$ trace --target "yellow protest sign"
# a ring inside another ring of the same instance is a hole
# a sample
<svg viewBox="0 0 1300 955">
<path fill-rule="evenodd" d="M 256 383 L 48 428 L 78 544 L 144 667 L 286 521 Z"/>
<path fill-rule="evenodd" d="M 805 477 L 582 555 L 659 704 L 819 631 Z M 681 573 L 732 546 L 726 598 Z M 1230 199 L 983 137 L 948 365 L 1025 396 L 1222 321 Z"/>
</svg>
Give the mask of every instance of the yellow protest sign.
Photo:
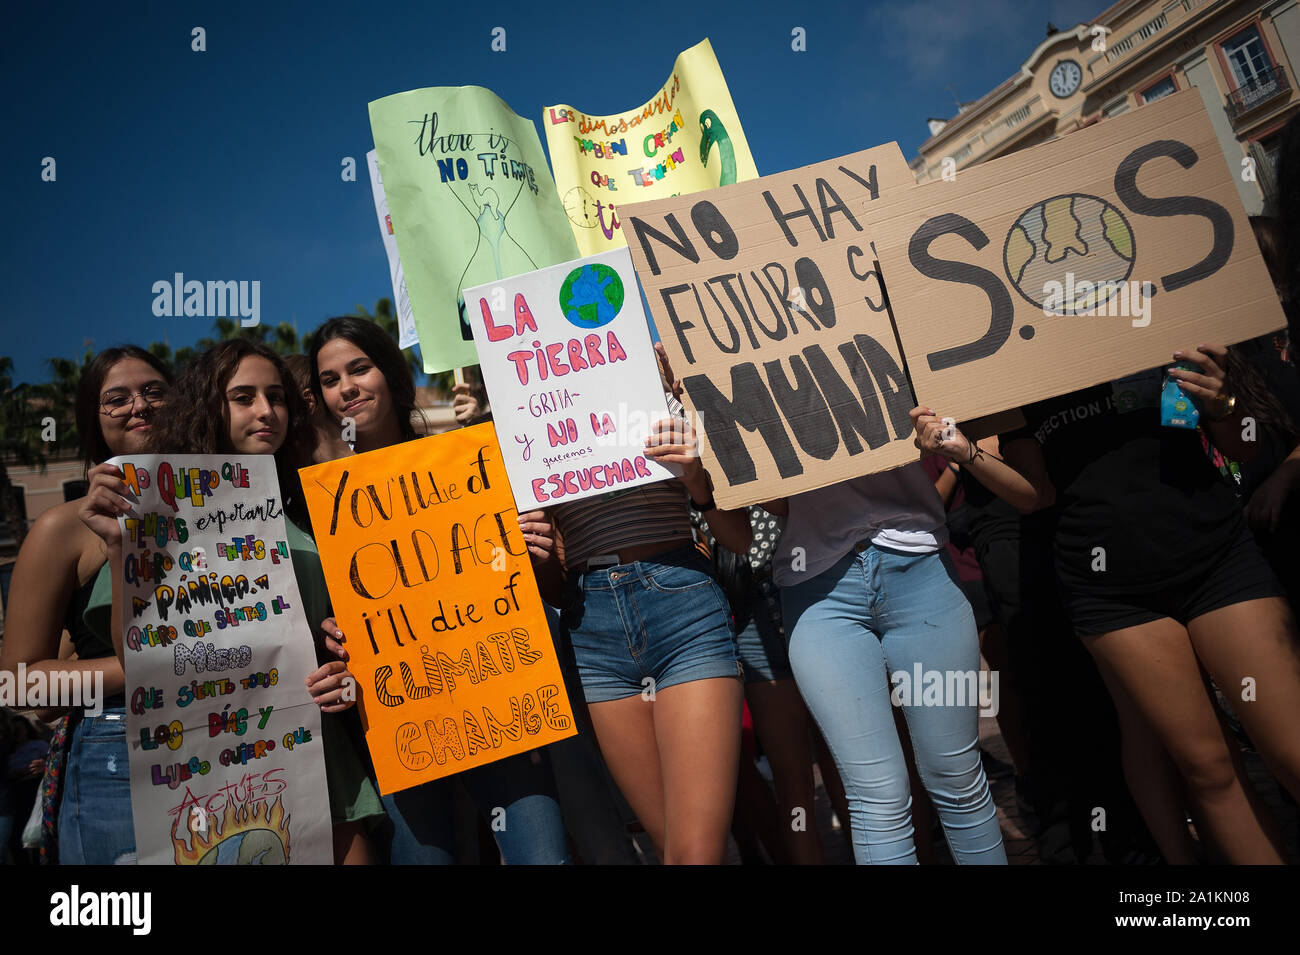
<svg viewBox="0 0 1300 955">
<path fill-rule="evenodd" d="M 546 108 L 542 118 L 557 188 L 583 257 L 626 245 L 616 207 L 624 201 L 631 203 L 700 191 L 756 178 L 758 174 L 734 105 L 708 38 L 678 55 L 671 74 L 655 97 L 636 109 L 612 116 L 594 117 L 564 104 Z"/>
<path fill-rule="evenodd" d="M 381 792 L 394 792 L 576 735 L 574 720 L 492 424 L 488 423 L 306 468 L 300 473 L 336 618 L 347 639 L 350 671 L 358 683 L 358 702 Z"/>
</svg>

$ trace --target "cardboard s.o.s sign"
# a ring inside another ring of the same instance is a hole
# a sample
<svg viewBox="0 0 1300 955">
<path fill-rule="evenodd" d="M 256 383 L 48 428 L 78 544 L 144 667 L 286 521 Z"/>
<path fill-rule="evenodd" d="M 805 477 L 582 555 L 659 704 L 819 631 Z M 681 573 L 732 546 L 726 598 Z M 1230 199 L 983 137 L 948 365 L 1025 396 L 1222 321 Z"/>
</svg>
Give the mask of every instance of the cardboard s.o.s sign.
<svg viewBox="0 0 1300 955">
<path fill-rule="evenodd" d="M 918 400 L 961 421 L 1086 387 L 1172 361 L 1172 352 L 1207 342 L 1233 343 L 1283 327 L 1285 320 L 1200 94 L 1192 89 L 1049 143 L 959 172 L 955 180 L 882 195 L 876 206 L 875 245 Z"/>
<path fill-rule="evenodd" d="M 913 177 L 895 143 L 784 173 L 705 192 L 621 207 L 629 249 L 674 372 L 684 381 L 686 406 L 698 415 L 702 457 L 714 481 L 717 505 L 727 509 L 813 489 L 863 474 L 898 466 L 915 458 L 909 414 L 913 402 L 877 272 L 873 247 L 875 204 L 893 190 L 913 188 Z"/>
</svg>

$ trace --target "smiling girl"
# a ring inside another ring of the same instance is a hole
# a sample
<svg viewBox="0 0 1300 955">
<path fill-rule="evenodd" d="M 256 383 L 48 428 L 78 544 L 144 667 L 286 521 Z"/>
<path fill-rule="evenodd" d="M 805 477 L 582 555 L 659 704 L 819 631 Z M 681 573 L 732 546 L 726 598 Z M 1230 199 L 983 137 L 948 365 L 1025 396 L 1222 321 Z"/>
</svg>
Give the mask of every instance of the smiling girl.
<svg viewBox="0 0 1300 955">
<path fill-rule="evenodd" d="M 308 621 L 325 619 L 331 613 L 316 545 L 307 531 L 297 466 L 310 460 L 308 415 L 302 399 L 281 359 L 266 346 L 240 338 L 216 345 L 195 359 L 185 372 L 170 412 L 150 443 L 150 450 L 167 453 L 274 455 L 286 515 L 285 530 L 300 594 Z M 334 822 L 334 854 L 338 864 L 368 864 L 371 860 L 364 824 L 383 818 L 377 794 L 362 765 L 356 713 L 342 714 L 355 704 L 345 693 L 346 667 L 332 659 L 304 678 L 308 689 L 323 712 L 322 730 L 331 812 Z M 92 470 L 92 485 L 82 517 L 121 559 L 121 537 L 116 517 L 125 510 L 121 503 L 126 490 L 117 467 L 102 465 Z M 105 616 L 114 600 L 122 599 L 105 577 L 97 587 L 86 615 L 99 614 L 101 632 L 108 632 L 113 618 Z"/>
<path fill-rule="evenodd" d="M 331 318 L 313 335 L 310 354 L 316 397 L 342 427 L 354 432 L 356 454 L 418 438 L 412 419 L 416 414 L 414 380 L 395 340 L 371 321 L 353 317 Z M 537 749 L 472 769 L 457 775 L 484 814 L 503 807 L 508 824 L 494 835 L 507 864 L 559 864 L 571 861 L 547 752 Z M 394 827 L 390 856 L 392 864 L 452 864 L 455 839 L 452 811 L 453 777 L 448 777 L 382 797 Z M 543 561 L 550 553 L 552 530 L 539 512 L 520 515 L 519 526 L 534 559 Z M 348 658 L 337 623 L 332 617 L 322 623 L 328 645 L 342 661 Z"/>
</svg>

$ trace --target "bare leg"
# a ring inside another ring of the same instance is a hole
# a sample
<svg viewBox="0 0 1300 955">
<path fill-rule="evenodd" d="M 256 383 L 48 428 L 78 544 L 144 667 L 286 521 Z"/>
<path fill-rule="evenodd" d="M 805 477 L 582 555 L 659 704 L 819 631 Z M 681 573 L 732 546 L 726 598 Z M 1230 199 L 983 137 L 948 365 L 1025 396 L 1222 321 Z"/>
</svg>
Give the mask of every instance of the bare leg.
<svg viewBox="0 0 1300 955">
<path fill-rule="evenodd" d="M 638 695 L 619 700 L 589 704 L 588 708 L 599 746 L 608 768 L 624 797 L 653 842 L 662 860 L 665 852 L 665 813 L 660 758 L 655 732 L 654 703 L 644 700 Z M 739 715 L 735 725 L 739 736 Z"/>
<path fill-rule="evenodd" d="M 1273 775 L 1295 798 L 1300 799 L 1300 655 L 1300 643 L 1289 607 L 1280 597 L 1238 603 L 1211 612 L 1191 621 L 1188 628 L 1197 654 L 1228 699 Z"/>
<path fill-rule="evenodd" d="M 654 726 L 660 759 L 666 837 L 664 864 L 721 864 L 725 857 L 728 833 L 734 806 L 740 750 L 743 687 L 740 678 L 720 677 L 679 684 L 659 691 L 654 705 Z"/>
<path fill-rule="evenodd" d="M 775 864 L 782 865 L 792 864 L 787 851 L 780 808 L 767 782 L 760 774 L 754 762 L 744 751 L 743 746 L 739 762 L 739 774 L 731 831 L 741 855 L 742 864 L 762 861 L 759 845 L 765 850 Z"/>
<path fill-rule="evenodd" d="M 1167 865 L 1193 865 L 1197 863 L 1195 844 L 1186 824 L 1187 799 L 1182 779 L 1175 764 L 1122 685 L 1110 677 L 1107 670 L 1103 668 L 1102 675 L 1115 705 L 1121 729 L 1122 765 L 1129 790 Z"/>
<path fill-rule="evenodd" d="M 819 836 L 813 815 L 814 790 L 812 768 L 812 739 L 807 711 L 793 679 L 746 683 L 745 691 L 755 726 L 773 773 L 786 854 L 791 864 L 822 865 L 824 860 Z"/>
<path fill-rule="evenodd" d="M 1202 684 L 1199 667 L 1187 630 L 1168 618 L 1083 639 L 1108 683 L 1121 686 L 1178 768 L 1205 824 L 1207 836 L 1233 864 L 1281 864 L 1284 856 L 1276 822 L 1246 791 L 1234 768 L 1229 748 L 1233 743 L 1225 738 L 1213 705 Z"/>
</svg>

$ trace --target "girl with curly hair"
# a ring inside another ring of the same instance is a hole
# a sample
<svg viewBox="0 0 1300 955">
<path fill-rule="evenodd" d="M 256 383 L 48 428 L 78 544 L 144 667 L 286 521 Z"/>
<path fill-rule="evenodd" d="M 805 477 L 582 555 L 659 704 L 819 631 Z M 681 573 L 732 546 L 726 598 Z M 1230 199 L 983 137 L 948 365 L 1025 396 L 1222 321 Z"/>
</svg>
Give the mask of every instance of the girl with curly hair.
<svg viewBox="0 0 1300 955">
<path fill-rule="evenodd" d="M 219 343 L 196 358 L 184 372 L 167 415 L 148 444 L 151 452 L 194 454 L 274 454 L 286 516 L 285 527 L 296 578 L 308 621 L 321 621 L 332 614 L 316 545 L 309 533 L 297 467 L 310 462 L 310 434 L 306 405 L 283 361 L 267 346 L 241 338 Z M 355 711 L 345 713 L 356 703 L 353 695 L 346 692 L 346 669 L 340 661 L 330 660 L 305 677 L 306 687 L 322 710 L 322 730 L 334 835 L 334 855 L 338 864 L 368 864 L 372 861 L 365 824 L 384 818 L 378 794 L 365 769 Z M 113 561 L 121 561 L 121 536 L 116 517 L 126 510 L 121 472 L 113 465 L 102 464 L 91 470 L 91 487 L 81 512 L 83 521 L 106 541 Z M 111 584 L 118 574 L 100 576 L 86 618 L 96 618 L 103 633 L 111 629 L 119 660 L 122 652 L 114 608 L 123 594 Z M 319 653 L 323 645 L 317 631 L 313 635 Z"/>
</svg>

